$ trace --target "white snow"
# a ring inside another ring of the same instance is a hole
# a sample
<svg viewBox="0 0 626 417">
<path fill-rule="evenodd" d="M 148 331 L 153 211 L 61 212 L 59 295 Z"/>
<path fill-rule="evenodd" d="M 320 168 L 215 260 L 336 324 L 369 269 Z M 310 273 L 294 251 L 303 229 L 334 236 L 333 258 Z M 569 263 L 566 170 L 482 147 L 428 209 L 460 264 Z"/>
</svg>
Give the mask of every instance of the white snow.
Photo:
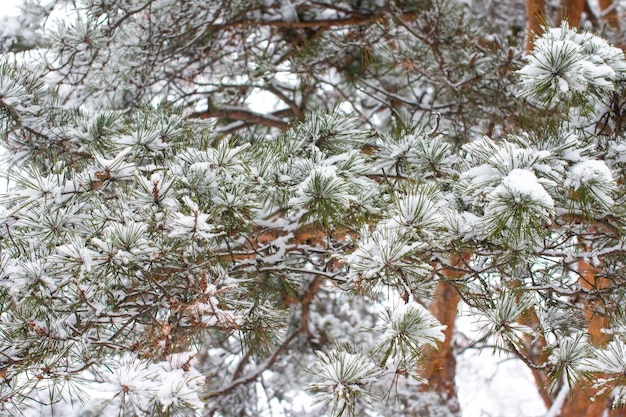
<svg viewBox="0 0 626 417">
<path fill-rule="evenodd" d="M 589 33 L 579 33 L 564 23 L 561 27 L 551 29 L 535 42 L 535 48 L 532 54 L 527 57 L 528 64 L 519 71 L 521 78 L 519 95 L 529 100 L 549 107 L 561 100 L 567 101 L 575 97 L 586 101 L 590 104 L 600 103 L 603 99 L 597 95 L 599 91 L 609 92 L 614 90 L 614 84 L 626 75 L 626 62 L 622 51 L 609 45 L 606 41 Z"/>
<path fill-rule="evenodd" d="M 391 310 L 391 321 L 388 325 L 386 331 L 381 338 L 384 342 L 395 338 L 401 336 L 409 337 L 413 340 L 421 344 L 436 346 L 436 342 L 442 342 L 445 338 L 443 332 L 447 326 L 441 325 L 431 313 L 418 303 L 410 300 L 408 303 L 400 303 L 400 305 L 394 305 Z M 406 316 L 419 316 L 421 320 L 415 321 L 408 329 L 404 326 L 397 326 L 404 321 Z"/>
<path fill-rule="evenodd" d="M 542 185 L 538 181 L 534 173 L 528 170 L 522 169 L 514 169 L 503 179 L 502 184 L 494 190 L 494 194 L 499 194 L 507 192 L 516 195 L 529 197 L 534 201 L 546 207 L 554 207 L 554 201 Z"/>
<path fill-rule="evenodd" d="M 578 188 L 585 185 L 589 184 L 590 182 L 609 183 L 613 182 L 613 178 L 610 170 L 604 161 L 596 160 L 588 160 L 579 163 L 573 166 L 570 171 L 566 184 L 574 188 Z"/>
</svg>

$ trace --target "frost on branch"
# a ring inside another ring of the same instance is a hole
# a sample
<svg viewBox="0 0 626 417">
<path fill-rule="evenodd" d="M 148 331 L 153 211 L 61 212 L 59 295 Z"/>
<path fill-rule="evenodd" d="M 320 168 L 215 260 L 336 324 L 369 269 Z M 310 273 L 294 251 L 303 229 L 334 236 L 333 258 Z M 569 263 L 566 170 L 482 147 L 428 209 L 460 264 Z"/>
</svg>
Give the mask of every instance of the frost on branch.
<svg viewBox="0 0 626 417">
<path fill-rule="evenodd" d="M 414 364 L 421 353 L 423 346 L 430 345 L 434 347 L 445 339 L 444 332 L 446 326 L 441 325 L 434 316 L 418 303 L 410 302 L 386 309 L 382 317 L 383 321 L 382 329 L 383 333 L 375 350 L 376 355 L 380 357 L 379 362 L 381 366 L 386 366 L 390 361 L 396 368 L 396 372 L 406 372 L 412 375 L 416 370 Z"/>
<path fill-rule="evenodd" d="M 423 359 L 424 347 L 428 345 L 435 347 L 445 339 L 444 333 L 445 327 L 421 305 L 412 301 L 405 303 L 401 301 L 384 310 L 381 315 L 382 323 L 373 330 L 377 336 L 375 344 L 367 355 L 355 351 L 347 346 L 342 346 L 327 353 L 317 352 L 317 360 L 309 372 L 315 376 L 308 389 L 317 394 L 315 400 L 332 405 L 332 416 L 340 416 L 345 413 L 349 415 L 359 415 L 359 407 L 368 406 L 391 390 L 426 382 L 420 377 L 418 363 Z M 398 377 L 403 377 L 400 383 Z"/>
<path fill-rule="evenodd" d="M 310 390 L 316 393 L 316 402 L 325 402 L 332 406 L 332 414 L 339 417 L 345 413 L 351 416 L 355 415 L 356 406 L 359 401 L 369 404 L 376 399 L 368 389 L 371 384 L 375 383 L 382 374 L 382 370 L 369 358 L 361 354 L 338 349 L 332 351 L 327 354 L 322 352 L 317 353 L 318 358 L 310 372 L 316 375 L 315 381 L 310 385 Z"/>
<path fill-rule="evenodd" d="M 485 210 L 484 223 L 487 233 L 496 237 L 501 236 L 512 249 L 520 249 L 533 244 L 545 233 L 544 229 L 551 221 L 551 217 L 554 213 L 554 203 L 552 199 L 531 171 L 519 169 L 514 169 L 503 179 L 501 184 L 493 190 L 488 197 L 490 201 Z"/>
<path fill-rule="evenodd" d="M 581 213 L 588 217 L 601 217 L 610 211 L 614 203 L 613 196 L 616 190 L 616 186 L 611 171 L 604 161 L 596 160 L 586 160 L 576 164 L 571 167 L 565 180 L 564 184 L 573 197 L 569 201 L 571 205 L 571 210 L 576 213 Z"/>
<path fill-rule="evenodd" d="M 381 282 L 387 285 L 392 285 L 405 289 L 410 289 L 415 282 L 427 274 L 431 270 L 431 266 L 424 262 L 420 262 L 415 258 L 420 249 L 424 249 L 424 244 L 413 242 L 397 228 L 383 228 L 370 232 L 364 230 L 354 252 L 346 257 L 346 262 L 350 267 L 350 276 L 353 282 L 359 286 L 370 287 L 376 286 Z"/>
<path fill-rule="evenodd" d="M 591 353 L 589 347 L 587 336 L 583 332 L 570 335 L 566 335 L 560 338 L 557 346 L 552 349 L 548 360 L 553 367 L 550 372 L 555 385 L 560 381 L 564 381 L 570 386 L 574 385 L 582 375 L 585 369 L 589 370 L 589 367 L 584 364 Z"/>
<path fill-rule="evenodd" d="M 575 28 L 569 28 L 566 22 L 559 28 L 548 29 L 542 37 L 536 40 L 533 53 L 527 57 L 528 64 L 520 70 L 519 96 L 527 99 L 531 102 L 550 109 L 560 103 L 592 109 L 596 103 L 605 103 L 607 94 L 615 90 L 616 84 L 626 76 L 626 63 L 623 52 L 619 49 L 611 46 L 603 39 L 589 33 L 578 33 Z"/>
<path fill-rule="evenodd" d="M 4 54 L 8 52 L 20 52 L 27 51 L 41 45 L 45 41 L 42 35 L 41 20 L 46 18 L 51 11 L 53 4 L 43 5 L 33 0 L 25 0 L 21 8 L 21 14 L 14 16 L 4 15 L 0 17 L 0 54 Z"/>
<path fill-rule="evenodd" d="M 75 389 L 85 379 L 110 396 L 102 414 L 168 415 L 201 414 L 229 417 L 247 415 L 321 415 L 318 409 L 297 413 L 297 402 L 308 385 L 338 415 L 454 415 L 448 406 L 430 407 L 440 385 L 432 368 L 419 375 L 420 361 L 431 361 L 437 369 L 457 351 L 449 338 L 460 298 L 487 319 L 486 339 L 458 340 L 462 349 L 496 345 L 561 383 L 559 372 L 584 377 L 580 361 L 590 354 L 585 314 L 591 307 L 608 317 L 624 298 L 624 184 L 623 103 L 624 60 L 622 53 L 595 37 L 561 28 L 549 31 L 522 72 L 513 32 L 502 38 L 493 21 L 488 32 L 465 18 L 476 11 L 451 0 L 424 5 L 417 0 L 309 2 L 301 1 L 54 0 L 56 16 L 67 5 L 67 16 L 43 26 L 50 43 L 23 60 L 28 68 L 5 64 L 0 69 L 0 141 L 9 149 L 10 185 L 0 203 L 0 374 L 0 410 L 22 410 L 89 397 Z M 519 95 L 542 107 L 521 106 L 513 97 L 516 76 L 521 77 Z M 582 287 L 580 276 L 592 281 L 595 274 L 609 286 Z M 589 116 L 584 129 L 571 127 L 577 115 Z M 583 111 L 593 106 L 606 114 L 599 121 Z M 190 366 L 187 350 L 197 348 L 198 365 Z M 183 365 L 169 363 L 178 354 Z"/>
<path fill-rule="evenodd" d="M 320 167 L 312 170 L 309 175 L 296 190 L 296 196 L 289 201 L 290 205 L 295 209 L 302 208 L 306 208 L 309 213 L 308 217 L 314 222 L 326 226 L 330 226 L 348 210 L 352 199 L 349 193 L 348 183 L 336 174 L 334 167 Z"/>
<path fill-rule="evenodd" d="M 402 232 L 418 238 L 426 239 L 437 238 L 438 234 L 445 229 L 445 220 L 449 204 L 436 187 L 427 185 L 418 185 L 411 189 L 399 193 L 395 198 L 389 214 L 390 218 L 381 222 L 380 227 L 391 229 L 398 229 Z"/>
<path fill-rule="evenodd" d="M 495 338 L 496 347 L 505 349 L 520 343 L 525 334 L 530 333 L 532 329 L 522 323 L 522 316 L 532 308 L 533 301 L 530 297 L 517 295 L 505 292 L 501 292 L 495 299 L 486 301 L 486 305 L 481 310 L 488 320 L 485 326 L 486 331 Z"/>
<path fill-rule="evenodd" d="M 584 371 L 596 373 L 602 375 L 595 382 L 595 386 L 600 389 L 600 395 L 610 392 L 613 396 L 613 406 L 618 407 L 623 407 L 626 403 L 626 343 L 621 335 L 610 341 L 607 346 L 593 348 L 589 356 L 582 361 L 581 368 Z"/>
<path fill-rule="evenodd" d="M 193 366 L 195 362 L 194 354 L 190 352 L 184 352 L 170 356 L 168 361 L 156 362 L 145 361 L 129 355 L 107 365 L 108 369 L 101 372 L 104 379 L 101 389 L 105 392 L 110 391 L 112 398 L 100 404 L 99 408 L 103 411 L 109 407 L 138 415 L 144 415 L 156 413 L 167 415 L 192 412 L 199 413 L 203 408 L 204 404 L 200 397 L 200 390 L 204 382 L 204 378 Z"/>
</svg>

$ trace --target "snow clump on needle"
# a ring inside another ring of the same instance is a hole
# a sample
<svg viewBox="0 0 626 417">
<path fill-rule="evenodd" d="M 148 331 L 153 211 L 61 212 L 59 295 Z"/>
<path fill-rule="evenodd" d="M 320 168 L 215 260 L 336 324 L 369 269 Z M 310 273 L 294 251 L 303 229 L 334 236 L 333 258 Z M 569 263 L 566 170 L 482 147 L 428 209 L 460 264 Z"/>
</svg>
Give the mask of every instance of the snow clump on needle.
<svg viewBox="0 0 626 417">
<path fill-rule="evenodd" d="M 617 82 L 626 78 L 626 62 L 623 52 L 618 48 L 610 46 L 607 41 L 589 33 L 578 33 L 575 28 L 571 28 L 564 22 L 559 28 L 547 29 L 543 36 L 536 40 L 533 52 L 526 58 L 528 63 L 519 71 L 520 79 L 518 96 L 543 107 L 551 108 L 561 102 L 584 106 L 593 106 L 601 102 L 608 92 L 613 91 Z"/>
</svg>

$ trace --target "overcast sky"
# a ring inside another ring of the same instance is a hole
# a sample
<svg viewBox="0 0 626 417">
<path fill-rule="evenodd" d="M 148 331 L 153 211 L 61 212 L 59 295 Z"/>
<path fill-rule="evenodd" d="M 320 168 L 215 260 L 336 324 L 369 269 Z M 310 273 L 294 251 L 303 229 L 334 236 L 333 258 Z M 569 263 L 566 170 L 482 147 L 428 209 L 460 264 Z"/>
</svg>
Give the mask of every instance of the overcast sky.
<svg viewBox="0 0 626 417">
<path fill-rule="evenodd" d="M 3 0 L 2 2 L 2 6 L 0 9 L 0 14 L 7 15 L 11 15 L 19 13 L 17 7 L 22 4 L 22 0 Z"/>
</svg>

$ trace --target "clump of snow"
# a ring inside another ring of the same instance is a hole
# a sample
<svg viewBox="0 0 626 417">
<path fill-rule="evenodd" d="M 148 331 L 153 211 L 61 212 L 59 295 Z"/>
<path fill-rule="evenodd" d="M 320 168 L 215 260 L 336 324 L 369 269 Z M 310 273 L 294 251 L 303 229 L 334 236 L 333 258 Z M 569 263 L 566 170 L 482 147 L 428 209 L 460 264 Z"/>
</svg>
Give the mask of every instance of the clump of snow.
<svg viewBox="0 0 626 417">
<path fill-rule="evenodd" d="M 421 305 L 413 301 L 410 301 L 393 307 L 389 311 L 385 332 L 381 338 L 381 344 L 385 344 L 391 342 L 395 343 L 398 338 L 404 339 L 415 348 L 425 344 L 436 346 L 437 342 L 442 342 L 445 338 L 444 332 L 446 325 L 441 325 L 433 315 Z"/>
<path fill-rule="evenodd" d="M 338 410 L 347 409 L 349 413 L 353 413 L 356 400 L 360 399 L 366 402 L 370 402 L 369 392 L 365 388 L 368 384 L 376 382 L 382 374 L 381 369 L 369 358 L 361 354 L 348 352 L 344 350 L 335 350 L 328 353 L 316 352 L 318 358 L 311 371 L 316 377 L 315 382 L 310 385 L 310 389 L 319 392 L 315 399 L 318 402 L 326 402 L 333 405 L 333 409 Z"/>
<path fill-rule="evenodd" d="M 489 202 L 485 209 L 485 213 L 482 222 L 486 234 L 492 236 L 501 236 L 510 248 L 520 250 L 536 243 L 544 232 L 545 226 L 551 222 L 551 217 L 555 210 L 554 202 L 552 198 L 531 171 L 522 169 L 515 169 L 502 179 L 502 183 L 491 192 L 488 198 Z"/>
<path fill-rule="evenodd" d="M 626 77 L 626 63 L 623 52 L 617 48 L 611 46 L 604 40 L 588 33 L 577 33 L 576 28 L 569 28 L 566 22 L 560 27 L 547 30 L 542 37 L 536 40 L 533 53 L 527 57 L 528 64 L 520 70 L 520 87 L 519 96 L 546 107 L 552 107 L 562 101 L 581 101 L 592 105 L 602 101 L 603 94 L 615 90 L 615 83 Z"/>
<path fill-rule="evenodd" d="M 200 397 L 201 387 L 204 381 L 202 375 L 193 367 L 194 361 L 194 355 L 191 351 L 173 355 L 166 361 L 156 363 L 129 356 L 124 357 L 118 362 L 108 365 L 112 372 L 106 376 L 105 385 L 107 391 L 111 391 L 117 400 L 127 402 L 133 406 L 139 411 L 149 409 L 151 405 L 156 404 L 165 412 L 173 407 L 181 407 L 198 411 L 203 410 L 204 404 Z"/>
<path fill-rule="evenodd" d="M 600 207 L 606 209 L 613 205 L 614 201 L 611 195 L 615 188 L 615 183 L 610 170 L 604 161 L 596 160 L 586 160 L 575 165 L 571 168 L 565 181 L 564 185 L 578 192 L 579 196 L 590 196 L 591 200 L 584 199 L 580 202 L 590 208 L 588 205 L 592 201 Z"/>
<path fill-rule="evenodd" d="M 600 183 L 612 183 L 613 181 L 612 173 L 604 161 L 596 160 L 587 160 L 574 165 L 571 169 L 565 183 L 566 186 L 570 186 L 577 189 L 578 188 L 595 182 Z"/>
<path fill-rule="evenodd" d="M 501 185 L 494 190 L 494 195 L 498 195 L 509 194 L 515 196 L 517 200 L 526 197 L 546 208 L 554 208 L 554 202 L 552 198 L 538 181 L 534 173 L 528 170 L 522 169 L 514 169 L 504 178 Z"/>
<path fill-rule="evenodd" d="M 470 169 L 463 173 L 462 178 L 470 180 L 471 190 L 479 190 L 484 189 L 492 184 L 495 179 L 499 178 L 500 172 L 494 166 L 483 164 L 478 166 L 470 168 Z"/>
</svg>

